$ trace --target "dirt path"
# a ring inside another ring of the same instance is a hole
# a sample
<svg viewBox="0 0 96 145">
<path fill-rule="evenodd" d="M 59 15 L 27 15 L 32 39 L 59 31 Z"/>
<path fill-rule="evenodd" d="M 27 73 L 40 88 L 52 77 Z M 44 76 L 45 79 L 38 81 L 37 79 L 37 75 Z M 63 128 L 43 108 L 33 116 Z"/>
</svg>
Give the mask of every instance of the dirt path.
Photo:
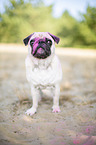
<svg viewBox="0 0 96 145">
<path fill-rule="evenodd" d="M 61 113 L 55 114 L 51 112 L 52 102 L 52 98 L 43 98 L 39 104 L 38 113 L 31 117 L 25 115 L 24 113 L 27 109 L 31 107 L 31 97 L 30 88 L 25 76 L 25 68 L 24 61 L 27 54 L 27 48 L 23 51 L 24 47 L 15 45 L 7 46 L 12 49 L 6 50 L 6 45 L 0 46 L 0 145 L 95 145 L 96 143 L 96 59 L 95 54 L 96 56 L 96 51 L 94 50 L 90 51 L 90 50 L 87 51 L 71 49 L 72 53 L 68 52 L 69 51 L 65 49 L 61 54 L 58 49 L 56 51 L 59 55 L 60 60 L 62 65 L 63 73 L 63 80 L 61 84 L 61 88 L 60 103 Z M 13 52 L 12 46 L 17 50 Z M 20 48 L 20 53 L 18 53 L 18 48 Z"/>
</svg>

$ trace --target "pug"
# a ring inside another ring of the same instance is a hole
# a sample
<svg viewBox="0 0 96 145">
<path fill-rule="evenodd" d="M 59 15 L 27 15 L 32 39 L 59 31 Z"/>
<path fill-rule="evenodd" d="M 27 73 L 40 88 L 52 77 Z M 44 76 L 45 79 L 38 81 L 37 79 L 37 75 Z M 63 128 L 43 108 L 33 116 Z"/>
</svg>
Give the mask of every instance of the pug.
<svg viewBox="0 0 96 145">
<path fill-rule="evenodd" d="M 23 40 L 24 44 L 27 45 L 28 45 L 28 55 L 25 61 L 26 69 L 26 75 L 27 79 L 30 84 L 31 88 L 31 92 L 33 100 L 33 104 L 31 108 L 26 111 L 25 114 L 32 116 L 33 114 L 37 112 L 38 103 L 40 96 L 42 90 L 51 88 L 49 89 L 53 92 L 53 103 L 52 112 L 56 113 L 60 112 L 59 103 L 60 87 L 60 83 L 62 79 L 62 71 L 60 62 L 58 58 L 55 53 L 55 43 L 57 43 L 58 44 L 60 40 L 57 36 L 50 34 L 52 33 L 46 32 L 37 32 L 33 33 Z"/>
</svg>

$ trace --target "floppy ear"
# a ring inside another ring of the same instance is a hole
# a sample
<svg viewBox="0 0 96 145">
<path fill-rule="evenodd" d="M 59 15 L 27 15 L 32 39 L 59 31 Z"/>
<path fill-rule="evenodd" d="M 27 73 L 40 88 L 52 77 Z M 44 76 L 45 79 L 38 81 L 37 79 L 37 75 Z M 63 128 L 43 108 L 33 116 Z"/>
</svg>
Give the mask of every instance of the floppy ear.
<svg viewBox="0 0 96 145">
<path fill-rule="evenodd" d="M 32 33 L 32 34 L 25 38 L 23 41 L 26 47 L 27 43 L 28 45 L 29 40 L 34 33 Z"/>
<path fill-rule="evenodd" d="M 48 34 L 52 37 L 54 41 L 58 44 L 60 40 L 61 39 L 56 36 L 48 32 Z"/>
</svg>

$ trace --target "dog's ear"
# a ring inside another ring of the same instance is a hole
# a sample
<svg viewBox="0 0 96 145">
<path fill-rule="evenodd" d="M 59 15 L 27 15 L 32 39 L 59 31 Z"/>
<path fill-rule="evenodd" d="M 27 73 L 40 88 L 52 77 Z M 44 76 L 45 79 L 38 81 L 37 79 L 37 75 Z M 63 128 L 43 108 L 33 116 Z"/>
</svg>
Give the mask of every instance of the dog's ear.
<svg viewBox="0 0 96 145">
<path fill-rule="evenodd" d="M 58 44 L 60 40 L 60 38 L 48 32 L 48 34 L 52 37 L 54 41 Z"/>
<path fill-rule="evenodd" d="M 23 41 L 26 47 L 27 43 L 28 45 L 29 40 L 34 33 L 32 33 L 32 34 L 25 38 Z"/>
</svg>

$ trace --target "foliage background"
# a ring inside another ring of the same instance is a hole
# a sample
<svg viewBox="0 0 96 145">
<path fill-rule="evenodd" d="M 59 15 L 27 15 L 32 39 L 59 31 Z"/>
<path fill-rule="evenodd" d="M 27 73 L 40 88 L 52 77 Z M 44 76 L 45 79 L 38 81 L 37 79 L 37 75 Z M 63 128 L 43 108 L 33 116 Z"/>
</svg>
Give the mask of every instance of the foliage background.
<svg viewBox="0 0 96 145">
<path fill-rule="evenodd" d="M 52 15 L 52 9 L 53 5 L 49 6 L 45 6 L 43 2 L 39 0 L 36 0 L 34 4 L 34 1 L 32 4 L 32 0 L 27 1 L 21 0 L 9 0 L 10 2 L 10 6 L 5 6 L 5 12 L 2 14 L 0 14 L 0 42 L 3 43 L 22 43 L 22 40 L 27 36 L 34 32 L 38 32 L 45 31 L 49 32 L 61 38 L 61 40 L 59 46 L 64 47 L 73 47 L 92 48 L 96 48 L 96 7 L 90 7 L 88 4 L 87 10 L 85 14 L 81 14 L 82 20 L 80 21 L 77 20 L 70 15 L 68 11 L 65 11 L 60 18 L 54 18 Z"/>
</svg>

